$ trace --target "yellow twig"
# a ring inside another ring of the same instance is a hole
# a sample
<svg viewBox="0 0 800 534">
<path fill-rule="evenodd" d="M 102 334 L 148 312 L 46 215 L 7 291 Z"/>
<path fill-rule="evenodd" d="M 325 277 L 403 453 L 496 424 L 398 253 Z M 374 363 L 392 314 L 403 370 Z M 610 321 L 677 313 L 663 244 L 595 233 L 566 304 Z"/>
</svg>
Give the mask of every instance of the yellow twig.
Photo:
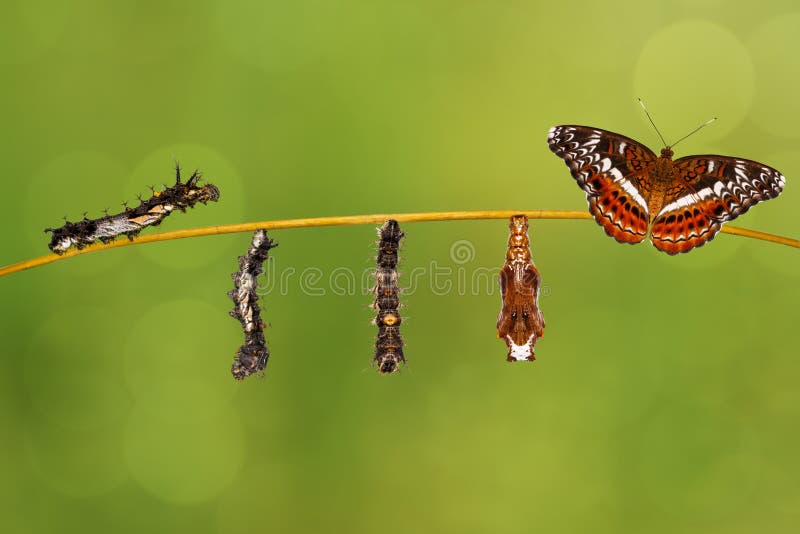
<svg viewBox="0 0 800 534">
<path fill-rule="evenodd" d="M 400 222 L 414 222 L 489 219 L 506 219 L 516 214 L 525 214 L 531 219 L 592 219 L 591 215 L 584 211 L 554 210 L 531 210 L 509 211 L 486 210 L 477 211 L 432 212 L 397 214 L 383 214 L 279 220 L 204 227 L 151 234 L 139 237 L 134 240 L 120 239 L 107 244 L 98 244 L 87 247 L 81 250 L 73 249 L 60 256 L 52 254 L 16 263 L 0 269 L 0 277 L 82 254 L 119 247 L 178 239 L 243 232 L 251 232 L 261 228 L 269 230 L 279 229 L 371 224 L 380 224 L 389 219 L 394 219 Z M 737 227 L 723 226 L 722 232 L 781 244 L 800 249 L 800 240 Z"/>
</svg>

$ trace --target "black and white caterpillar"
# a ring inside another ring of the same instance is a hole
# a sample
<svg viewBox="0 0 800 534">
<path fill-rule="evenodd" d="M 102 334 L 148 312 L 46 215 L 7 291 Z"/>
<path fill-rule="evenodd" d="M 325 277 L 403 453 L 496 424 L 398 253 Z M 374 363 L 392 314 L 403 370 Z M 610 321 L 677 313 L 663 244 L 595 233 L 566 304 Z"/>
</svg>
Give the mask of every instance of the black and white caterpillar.
<svg viewBox="0 0 800 534">
<path fill-rule="evenodd" d="M 373 307 L 377 313 L 374 321 L 378 328 L 378 334 L 376 339 L 374 360 L 380 373 L 388 374 L 398 371 L 398 365 L 405 362 L 403 351 L 403 341 L 399 329 L 402 321 L 398 310 L 400 305 L 399 296 L 397 264 L 400 241 L 404 236 L 396 220 L 389 220 L 378 230 L 379 238 L 377 260 L 377 266 L 374 273 L 375 283 L 373 290 L 375 297 Z"/>
<path fill-rule="evenodd" d="M 245 341 L 238 351 L 231 369 L 231 373 L 236 380 L 242 380 L 250 375 L 265 370 L 270 353 L 267 348 L 263 332 L 265 325 L 261 318 L 257 292 L 257 277 L 262 273 L 264 261 L 268 258 L 268 251 L 278 245 L 269 239 L 265 230 L 259 229 L 254 232 L 252 241 L 245 255 L 238 258 L 239 270 L 231 275 L 234 282 L 234 289 L 227 294 L 234 301 L 234 308 L 228 313 L 240 321 L 245 337 Z"/>
<path fill-rule="evenodd" d="M 198 185 L 200 175 L 196 170 L 185 184 L 181 181 L 180 168 L 176 165 L 176 184 L 162 191 L 154 191 L 151 197 L 143 201 L 135 208 L 126 208 L 123 212 L 113 215 L 108 215 L 95 219 L 84 218 L 75 222 L 66 222 L 60 229 L 47 228 L 44 232 L 52 232 L 52 237 L 48 246 L 52 252 L 61 255 L 72 247 L 81 249 L 98 241 L 107 243 L 124 234 L 131 240 L 140 233 L 143 228 L 158 225 L 176 209 L 184 212 L 199 202 L 205 204 L 209 201 L 218 201 L 220 194 L 218 188 L 212 184 Z"/>
</svg>

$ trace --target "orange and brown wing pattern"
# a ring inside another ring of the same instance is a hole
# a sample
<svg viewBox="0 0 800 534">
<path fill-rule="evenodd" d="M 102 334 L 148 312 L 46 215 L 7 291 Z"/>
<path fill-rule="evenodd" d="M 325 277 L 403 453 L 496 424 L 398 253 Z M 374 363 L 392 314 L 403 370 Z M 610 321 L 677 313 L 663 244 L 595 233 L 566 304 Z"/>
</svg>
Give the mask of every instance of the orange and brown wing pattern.
<svg viewBox="0 0 800 534">
<path fill-rule="evenodd" d="M 651 241 L 656 248 L 670 254 L 686 252 L 713 239 L 724 223 L 734 219 L 759 202 L 777 197 L 785 186 L 785 177 L 775 169 L 754 161 L 715 155 L 685 157 L 675 161 L 673 169 L 676 184 L 682 184 L 673 195 L 665 198 L 664 205 L 655 216 L 651 229 Z"/>
<path fill-rule="evenodd" d="M 551 150 L 565 161 L 572 175 L 586 194 L 590 212 L 608 235 L 620 242 L 633 244 L 641 242 L 646 237 L 650 219 L 648 207 L 649 191 L 648 171 L 657 158 L 653 152 L 639 142 L 618 134 L 595 128 L 566 125 L 551 128 L 548 135 L 548 143 Z"/>
</svg>

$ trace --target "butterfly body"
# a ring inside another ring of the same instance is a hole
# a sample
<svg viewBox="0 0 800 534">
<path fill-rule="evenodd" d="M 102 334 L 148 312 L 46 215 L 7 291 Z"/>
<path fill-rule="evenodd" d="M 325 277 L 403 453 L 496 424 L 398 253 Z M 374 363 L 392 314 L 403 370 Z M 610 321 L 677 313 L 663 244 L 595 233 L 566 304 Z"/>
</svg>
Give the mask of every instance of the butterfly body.
<svg viewBox="0 0 800 534">
<path fill-rule="evenodd" d="M 657 212 L 660 207 L 664 204 L 665 200 L 676 193 L 674 186 L 675 182 L 672 156 L 673 154 L 672 149 L 666 148 L 662 150 L 662 154 L 647 166 L 642 176 L 649 176 L 649 180 L 640 178 L 638 181 L 639 190 L 643 197 L 647 202 L 647 207 L 652 222 L 652 214 Z"/>
<path fill-rule="evenodd" d="M 751 160 L 714 155 L 689 156 L 673 160 L 672 147 L 665 147 L 658 156 L 641 143 L 616 133 L 584 126 L 558 126 L 551 129 L 547 139 L 550 149 L 565 161 L 579 185 L 586 193 L 589 210 L 608 235 L 620 242 L 633 244 L 643 241 L 649 232 L 651 242 L 658 249 L 671 254 L 688 251 L 713 239 L 723 223 L 738 217 L 758 202 L 779 196 L 785 184 L 785 177 L 773 168 Z"/>
</svg>

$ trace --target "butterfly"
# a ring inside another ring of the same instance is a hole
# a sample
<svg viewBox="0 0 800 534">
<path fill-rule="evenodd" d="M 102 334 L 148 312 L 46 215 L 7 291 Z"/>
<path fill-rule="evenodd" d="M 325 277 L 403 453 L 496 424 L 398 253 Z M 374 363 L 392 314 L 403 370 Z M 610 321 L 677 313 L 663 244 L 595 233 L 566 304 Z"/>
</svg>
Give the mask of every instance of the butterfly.
<svg viewBox="0 0 800 534">
<path fill-rule="evenodd" d="M 741 215 L 755 204 L 779 196 L 785 184 L 785 177 L 776 169 L 751 160 L 717 155 L 694 155 L 673 160 L 672 146 L 665 146 L 659 156 L 641 143 L 619 134 L 587 126 L 563 125 L 551 128 L 548 135 L 548 143 L 551 150 L 565 161 L 575 179 L 586 194 L 590 212 L 608 235 L 620 242 L 634 244 L 643 241 L 649 232 L 651 242 L 657 249 L 672 255 L 689 251 L 713 239 L 724 223 Z"/>
</svg>

